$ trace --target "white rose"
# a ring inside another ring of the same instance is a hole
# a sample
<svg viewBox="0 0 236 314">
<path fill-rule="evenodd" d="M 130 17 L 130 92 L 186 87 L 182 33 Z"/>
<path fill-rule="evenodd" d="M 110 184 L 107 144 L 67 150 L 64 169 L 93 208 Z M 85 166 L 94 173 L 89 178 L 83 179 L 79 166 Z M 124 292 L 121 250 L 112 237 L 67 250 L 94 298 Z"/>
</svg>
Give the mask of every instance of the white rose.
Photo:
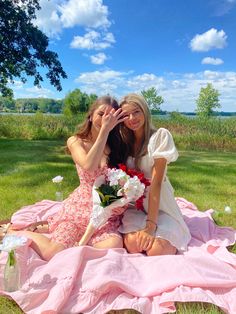
<svg viewBox="0 0 236 314">
<path fill-rule="evenodd" d="M 232 213 L 232 209 L 228 206 L 227 207 L 226 205 L 224 210 L 227 214 L 231 214 Z"/>
<path fill-rule="evenodd" d="M 139 199 L 143 194 L 145 189 L 145 185 L 142 183 L 140 181 L 137 176 L 132 177 L 134 178 L 129 178 L 125 184 L 124 187 L 124 192 L 127 198 L 129 198 L 135 200 Z"/>
<path fill-rule="evenodd" d="M 21 246 L 25 245 L 27 241 L 27 238 L 25 236 L 21 236 L 8 234 L 3 238 L 1 245 L 0 243 L 0 250 L 3 251 L 9 252 L 14 249 Z"/>
<path fill-rule="evenodd" d="M 53 183 L 61 183 L 63 181 L 63 177 L 59 175 L 59 176 L 54 177 L 52 180 Z"/>
<path fill-rule="evenodd" d="M 127 174 L 123 171 L 120 169 L 108 169 L 107 178 L 109 182 L 110 187 L 111 186 L 120 184 L 119 183 L 119 180 L 122 179 L 124 179 L 126 182 L 125 178 L 127 177 Z"/>
</svg>

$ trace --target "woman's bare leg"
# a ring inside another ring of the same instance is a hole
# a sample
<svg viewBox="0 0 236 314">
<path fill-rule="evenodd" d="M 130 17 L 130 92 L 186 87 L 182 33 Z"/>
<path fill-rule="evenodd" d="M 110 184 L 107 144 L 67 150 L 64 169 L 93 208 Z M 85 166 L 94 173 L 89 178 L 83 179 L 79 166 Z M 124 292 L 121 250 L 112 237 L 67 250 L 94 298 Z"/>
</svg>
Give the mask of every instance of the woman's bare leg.
<svg viewBox="0 0 236 314">
<path fill-rule="evenodd" d="M 131 253 L 139 253 L 142 252 L 138 249 L 136 239 L 136 234 L 137 234 L 136 232 L 132 232 L 132 233 L 125 234 L 124 237 L 124 245 L 128 252 Z"/>
<path fill-rule="evenodd" d="M 94 248 L 104 249 L 111 248 L 123 248 L 123 241 L 121 237 L 115 236 L 111 236 L 105 240 L 101 241 L 98 242 L 93 245 Z"/>
<path fill-rule="evenodd" d="M 164 239 L 158 238 L 156 238 L 150 250 L 146 251 L 147 256 L 165 255 L 176 254 L 177 250 L 174 246 L 170 244 L 170 242 Z M 137 247 L 136 237 L 137 233 L 135 232 L 131 232 L 133 233 L 125 234 L 124 237 L 124 243 L 126 248 L 129 253 L 139 253 L 141 252 Z"/>
<path fill-rule="evenodd" d="M 65 249 L 64 245 L 61 244 L 51 240 L 42 234 L 29 231 L 19 231 L 9 230 L 8 234 L 12 234 L 25 236 L 33 241 L 30 245 L 40 256 L 43 259 L 47 261 L 51 259 L 55 254 Z"/>
<path fill-rule="evenodd" d="M 165 255 L 172 255 L 176 254 L 177 250 L 169 241 L 164 239 L 158 238 L 156 238 L 150 250 L 146 251 L 146 253 L 148 256 Z"/>
</svg>

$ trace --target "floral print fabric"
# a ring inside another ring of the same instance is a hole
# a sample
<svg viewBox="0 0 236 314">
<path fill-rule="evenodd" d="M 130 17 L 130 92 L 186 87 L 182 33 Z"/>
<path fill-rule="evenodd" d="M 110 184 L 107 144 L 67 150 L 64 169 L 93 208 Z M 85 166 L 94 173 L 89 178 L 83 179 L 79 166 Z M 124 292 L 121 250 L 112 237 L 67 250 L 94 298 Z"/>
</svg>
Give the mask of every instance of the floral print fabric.
<svg viewBox="0 0 236 314">
<path fill-rule="evenodd" d="M 106 172 L 107 168 L 106 166 L 98 169 L 92 172 L 84 170 L 80 166 L 76 165 L 77 170 L 80 180 L 80 186 L 74 190 L 66 200 L 64 200 L 62 209 L 55 215 L 48 217 L 49 231 L 52 235 L 52 239 L 57 242 L 63 244 L 66 248 L 71 247 L 77 243 L 84 233 L 89 222 L 93 204 L 92 199 L 92 189 L 95 179 Z M 109 219 L 107 223 L 98 229 L 94 234 L 88 244 L 93 245 L 98 242 L 105 240 L 111 236 L 115 236 L 122 237 L 117 230 L 120 224 L 120 220 L 119 216 L 114 216 Z"/>
</svg>

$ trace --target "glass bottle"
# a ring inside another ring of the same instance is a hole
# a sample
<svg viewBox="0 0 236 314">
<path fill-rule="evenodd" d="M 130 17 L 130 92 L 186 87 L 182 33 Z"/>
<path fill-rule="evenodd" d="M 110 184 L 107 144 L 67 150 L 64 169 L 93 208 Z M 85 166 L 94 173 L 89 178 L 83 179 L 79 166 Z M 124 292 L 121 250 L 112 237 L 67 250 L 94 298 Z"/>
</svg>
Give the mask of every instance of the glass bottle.
<svg viewBox="0 0 236 314">
<path fill-rule="evenodd" d="M 63 201 L 63 193 L 61 191 L 57 191 L 55 194 L 55 197 L 56 201 Z"/>
<path fill-rule="evenodd" d="M 19 265 L 16 258 L 15 252 L 16 251 L 12 250 L 8 253 L 8 256 L 6 264 L 4 270 L 4 287 L 5 291 L 12 292 L 20 289 L 20 274 Z"/>
</svg>

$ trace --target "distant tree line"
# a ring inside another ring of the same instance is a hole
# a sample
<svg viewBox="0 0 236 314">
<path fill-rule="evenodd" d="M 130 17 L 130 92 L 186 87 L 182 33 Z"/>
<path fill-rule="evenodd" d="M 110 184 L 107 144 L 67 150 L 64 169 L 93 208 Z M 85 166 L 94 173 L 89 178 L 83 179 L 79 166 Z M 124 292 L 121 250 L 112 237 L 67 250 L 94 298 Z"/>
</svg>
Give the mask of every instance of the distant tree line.
<svg viewBox="0 0 236 314">
<path fill-rule="evenodd" d="M 0 96 L 0 112 L 7 112 L 30 113 L 40 112 L 45 113 L 63 113 L 67 115 L 75 115 L 80 112 L 87 112 L 89 107 L 96 99 L 98 95 L 92 94 L 89 95 L 80 91 L 78 88 L 73 91 L 68 93 L 64 99 L 59 100 L 47 98 L 24 98 L 14 99 L 10 97 L 4 97 Z"/>
<path fill-rule="evenodd" d="M 63 109 L 64 104 L 64 100 L 58 100 L 47 98 L 25 98 L 13 99 L 6 97 L 0 97 L 0 111 L 5 112 L 31 113 L 39 112 L 46 113 L 61 113 Z"/>
<path fill-rule="evenodd" d="M 97 98 L 97 94 L 87 94 L 79 89 L 75 89 L 67 94 L 65 98 L 61 100 L 57 100 L 48 98 L 25 98 L 13 99 L 9 97 L 4 97 L 0 96 L 0 112 L 34 113 L 38 111 L 44 113 L 62 113 L 68 116 L 74 116 L 81 112 L 87 112 L 89 107 Z M 230 113 L 218 112 L 214 111 L 215 108 L 220 108 L 221 106 L 219 100 L 219 93 L 209 82 L 206 87 L 202 87 L 199 93 L 199 97 L 196 101 L 196 108 L 195 113 L 181 113 L 187 115 L 197 115 L 203 119 L 218 115 L 230 115 Z M 157 92 L 156 88 L 152 87 L 141 91 L 141 93 L 146 100 L 150 109 L 152 115 L 164 115 L 168 112 L 160 109 L 160 107 L 164 100 Z M 233 116 L 236 113 L 232 113 Z"/>
</svg>

